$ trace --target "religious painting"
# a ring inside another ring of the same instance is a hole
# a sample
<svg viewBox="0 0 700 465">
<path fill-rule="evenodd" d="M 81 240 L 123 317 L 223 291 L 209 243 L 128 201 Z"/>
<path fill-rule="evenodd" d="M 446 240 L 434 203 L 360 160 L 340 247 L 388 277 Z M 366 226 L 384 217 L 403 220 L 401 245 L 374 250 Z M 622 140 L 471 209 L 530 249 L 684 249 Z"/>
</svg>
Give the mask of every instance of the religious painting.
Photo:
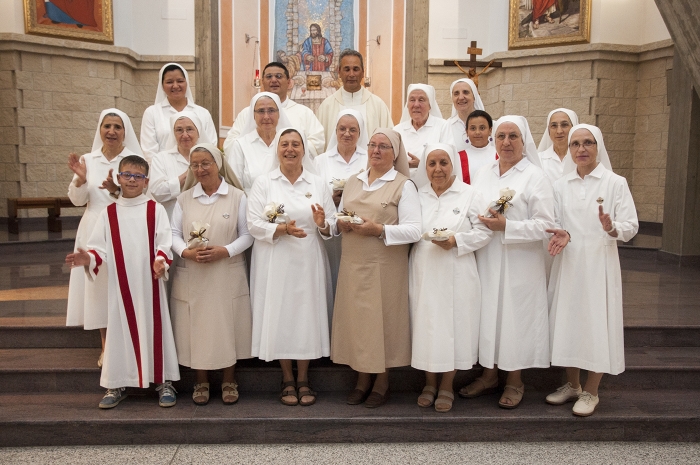
<svg viewBox="0 0 700 465">
<path fill-rule="evenodd" d="M 355 13 L 357 0 L 275 0 L 272 32 L 273 59 L 283 63 L 289 70 L 291 79 L 289 93 L 290 98 L 315 110 L 326 97 L 334 93 L 342 84 L 338 75 L 338 57 L 341 51 L 347 48 L 356 49 Z"/>
<path fill-rule="evenodd" d="M 510 0 L 509 43 L 509 49 L 564 45 L 590 42 L 591 0 Z"/>
<path fill-rule="evenodd" d="M 112 7 L 112 0 L 24 0 L 25 28 L 26 33 L 90 41 L 114 43 Z"/>
</svg>

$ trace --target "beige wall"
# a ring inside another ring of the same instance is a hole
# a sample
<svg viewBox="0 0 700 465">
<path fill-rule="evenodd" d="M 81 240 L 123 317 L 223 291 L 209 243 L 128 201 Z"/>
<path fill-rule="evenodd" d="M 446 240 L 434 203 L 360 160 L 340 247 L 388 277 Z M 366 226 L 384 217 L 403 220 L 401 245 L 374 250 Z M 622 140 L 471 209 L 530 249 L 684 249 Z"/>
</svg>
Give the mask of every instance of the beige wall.
<svg viewBox="0 0 700 465">
<path fill-rule="evenodd" d="M 173 56 L 141 56 L 126 48 L 16 34 L 0 34 L 0 216 L 7 216 L 5 198 L 13 197 L 65 196 L 72 174 L 66 165 L 69 152 L 87 153 L 91 148 L 100 112 L 106 108 L 115 107 L 127 112 L 138 136 L 143 112 L 154 101 L 159 68 L 168 61 L 178 61 L 189 70 L 193 69 L 193 57 Z M 77 208 L 65 211 L 66 215 L 81 214 Z M 45 216 L 46 212 L 30 211 L 31 216 Z M 190 82 L 194 86 L 194 73 L 190 73 Z"/>
<path fill-rule="evenodd" d="M 527 116 L 535 140 L 538 144 L 546 125 L 546 117 L 553 108 L 564 107 L 576 111 L 582 123 L 594 124 L 601 127 L 614 171 L 628 179 L 641 221 L 663 222 L 663 211 L 669 108 L 666 102 L 666 70 L 672 68 L 673 48 L 670 40 L 644 46 L 625 46 L 605 44 L 592 44 L 506 52 L 491 55 L 487 60 L 495 58 L 503 62 L 503 68 L 487 72 L 480 77 L 479 90 L 486 109 L 495 118 L 508 114 Z M 451 108 L 449 86 L 453 80 L 464 76 L 457 68 L 440 66 L 443 60 L 430 60 L 429 83 L 435 86 L 443 115 L 449 115 Z"/>
</svg>

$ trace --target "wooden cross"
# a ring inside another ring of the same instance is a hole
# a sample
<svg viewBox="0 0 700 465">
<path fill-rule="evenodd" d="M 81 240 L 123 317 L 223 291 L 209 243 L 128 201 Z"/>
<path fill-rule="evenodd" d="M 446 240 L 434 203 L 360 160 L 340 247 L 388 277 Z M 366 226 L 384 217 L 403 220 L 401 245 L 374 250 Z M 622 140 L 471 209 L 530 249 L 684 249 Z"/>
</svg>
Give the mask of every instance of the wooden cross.
<svg viewBox="0 0 700 465">
<path fill-rule="evenodd" d="M 471 78 L 478 86 L 478 76 L 485 71 L 488 67 L 498 68 L 502 67 L 502 62 L 493 60 L 489 62 L 479 61 L 476 58 L 483 53 L 482 49 L 477 47 L 477 41 L 471 41 L 471 46 L 466 50 L 469 55 L 469 61 L 448 60 L 444 60 L 443 66 L 456 66 Z M 484 68 L 483 70 L 477 73 L 477 67 Z M 468 71 L 464 71 L 463 67 L 469 67 Z"/>
</svg>

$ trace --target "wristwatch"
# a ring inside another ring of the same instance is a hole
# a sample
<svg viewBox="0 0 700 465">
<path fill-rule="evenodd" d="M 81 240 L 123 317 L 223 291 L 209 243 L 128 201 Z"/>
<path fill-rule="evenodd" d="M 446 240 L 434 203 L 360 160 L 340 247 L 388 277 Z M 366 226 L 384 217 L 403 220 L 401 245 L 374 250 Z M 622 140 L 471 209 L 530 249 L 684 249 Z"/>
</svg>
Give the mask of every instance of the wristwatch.
<svg viewBox="0 0 700 465">
<path fill-rule="evenodd" d="M 382 224 L 382 231 L 378 237 L 380 239 L 385 239 L 385 224 Z"/>
</svg>

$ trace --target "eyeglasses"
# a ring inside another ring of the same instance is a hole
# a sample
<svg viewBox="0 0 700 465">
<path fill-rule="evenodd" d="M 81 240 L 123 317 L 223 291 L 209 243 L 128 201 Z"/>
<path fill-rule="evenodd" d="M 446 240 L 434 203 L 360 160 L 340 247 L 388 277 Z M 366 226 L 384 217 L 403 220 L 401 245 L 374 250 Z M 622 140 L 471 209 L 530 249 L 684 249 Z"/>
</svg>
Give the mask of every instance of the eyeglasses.
<svg viewBox="0 0 700 465">
<path fill-rule="evenodd" d="M 571 127 L 571 124 L 567 122 L 557 123 L 556 122 L 550 124 L 550 129 L 552 129 L 556 130 L 560 128 L 565 130 L 566 129 Z"/>
<path fill-rule="evenodd" d="M 278 112 L 280 110 L 276 109 L 269 108 L 265 109 L 262 109 L 254 110 L 254 113 L 256 113 L 259 115 L 271 115 Z"/>
<path fill-rule="evenodd" d="M 264 79 L 269 80 L 271 80 L 273 77 L 278 80 L 282 80 L 281 79 L 286 77 L 286 75 L 281 73 L 276 73 L 278 74 L 266 74 L 264 75 Z"/>
<path fill-rule="evenodd" d="M 507 139 L 512 142 L 518 139 L 522 139 L 520 135 L 513 133 L 509 134 L 501 133 L 500 133 L 496 135 L 496 139 L 500 141 L 505 141 L 507 137 Z"/>
<path fill-rule="evenodd" d="M 574 151 L 578 150 L 582 145 L 585 149 L 588 149 L 595 145 L 598 145 L 596 141 L 589 140 L 585 140 L 582 144 L 577 141 L 573 142 L 569 144 L 569 148 Z"/>
<path fill-rule="evenodd" d="M 204 170 L 208 170 L 214 163 L 210 162 L 204 162 L 202 163 L 194 163 L 190 164 L 190 168 L 193 172 L 194 171 L 198 170 L 200 167 Z"/>
<path fill-rule="evenodd" d="M 393 147 L 389 145 L 381 144 L 378 145 L 373 143 L 371 143 L 367 146 L 369 151 L 373 151 L 378 148 L 380 151 L 384 151 L 393 150 Z"/>
<path fill-rule="evenodd" d="M 127 181 L 133 179 L 137 181 L 139 181 L 143 180 L 147 178 L 147 176 L 143 174 L 126 172 L 121 172 L 117 174 L 122 180 Z"/>
<path fill-rule="evenodd" d="M 176 135 L 177 135 L 188 134 L 186 135 L 191 135 L 197 133 L 197 130 L 194 128 L 177 128 L 173 130 Z"/>
<path fill-rule="evenodd" d="M 359 133 L 359 129 L 355 128 L 346 128 L 341 126 L 337 128 L 337 132 L 342 133 L 348 132 L 353 135 Z"/>
</svg>

